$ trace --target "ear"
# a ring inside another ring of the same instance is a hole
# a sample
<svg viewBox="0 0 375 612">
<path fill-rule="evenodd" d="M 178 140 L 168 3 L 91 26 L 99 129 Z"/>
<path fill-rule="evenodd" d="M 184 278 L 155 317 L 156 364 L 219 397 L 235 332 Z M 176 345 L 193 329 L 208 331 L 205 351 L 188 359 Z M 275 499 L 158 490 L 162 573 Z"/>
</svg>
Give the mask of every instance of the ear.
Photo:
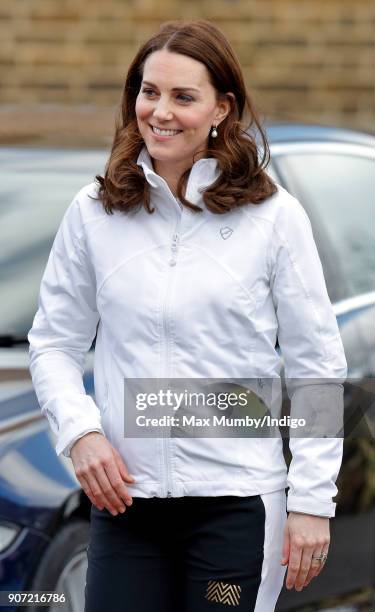
<svg viewBox="0 0 375 612">
<path fill-rule="evenodd" d="M 222 122 L 230 112 L 231 109 L 235 102 L 235 97 L 232 92 L 228 92 L 225 94 L 221 94 L 218 99 L 217 108 L 218 110 L 216 114 L 215 119 L 218 123 Z"/>
</svg>

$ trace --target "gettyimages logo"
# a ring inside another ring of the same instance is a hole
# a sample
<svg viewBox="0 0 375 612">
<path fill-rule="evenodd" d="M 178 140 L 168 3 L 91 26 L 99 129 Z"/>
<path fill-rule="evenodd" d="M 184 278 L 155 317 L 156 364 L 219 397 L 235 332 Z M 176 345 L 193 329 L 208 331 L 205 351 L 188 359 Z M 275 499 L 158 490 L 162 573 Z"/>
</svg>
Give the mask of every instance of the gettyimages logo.
<svg viewBox="0 0 375 612">
<path fill-rule="evenodd" d="M 289 437 L 335 438 L 353 436 L 375 439 L 375 383 L 373 379 L 363 380 L 346 379 L 345 388 L 340 379 L 288 379 L 258 377 L 242 379 L 236 378 L 216 379 L 184 378 L 164 379 L 130 378 L 124 379 L 124 437 L 219 438 L 270 438 Z"/>
</svg>

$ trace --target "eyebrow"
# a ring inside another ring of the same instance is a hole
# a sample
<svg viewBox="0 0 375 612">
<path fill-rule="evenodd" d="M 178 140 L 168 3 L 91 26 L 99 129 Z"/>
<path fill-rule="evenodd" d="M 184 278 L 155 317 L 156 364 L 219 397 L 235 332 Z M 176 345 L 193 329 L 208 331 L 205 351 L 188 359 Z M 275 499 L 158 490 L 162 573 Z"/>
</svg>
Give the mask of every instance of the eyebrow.
<svg viewBox="0 0 375 612">
<path fill-rule="evenodd" d="M 172 88 L 172 91 L 195 91 L 199 93 L 200 93 L 200 90 L 193 87 L 176 87 Z M 143 81 L 142 84 L 149 85 L 153 87 L 157 87 L 156 85 L 152 83 L 147 81 Z"/>
</svg>

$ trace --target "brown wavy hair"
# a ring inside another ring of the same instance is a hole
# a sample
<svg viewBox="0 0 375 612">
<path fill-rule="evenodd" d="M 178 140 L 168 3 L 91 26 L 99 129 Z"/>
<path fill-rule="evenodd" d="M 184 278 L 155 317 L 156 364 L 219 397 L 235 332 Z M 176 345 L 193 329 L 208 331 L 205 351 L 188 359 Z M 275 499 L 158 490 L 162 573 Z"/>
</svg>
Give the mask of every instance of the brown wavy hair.
<svg viewBox="0 0 375 612">
<path fill-rule="evenodd" d="M 207 68 L 211 82 L 218 96 L 226 96 L 226 92 L 233 92 L 235 100 L 230 96 L 231 110 L 221 123 L 216 139 L 209 136 L 208 147 L 205 151 L 205 156 L 217 158 L 221 173 L 215 182 L 203 191 L 202 197 L 207 209 L 214 213 L 224 213 L 232 209 L 250 203 L 259 204 L 277 191 L 277 187 L 265 170 L 270 158 L 269 147 L 256 109 L 246 89 L 240 64 L 230 44 L 222 32 L 213 24 L 205 20 L 189 21 L 170 21 L 161 25 L 159 31 L 143 44 L 130 65 L 126 78 L 115 128 L 114 138 L 104 177 L 97 175 L 96 180 L 99 184 L 98 195 L 107 213 L 111 214 L 116 209 L 124 212 L 144 206 L 149 213 L 155 212 L 150 205 L 150 186 L 145 178 L 143 170 L 136 162 L 139 153 L 145 143 L 138 129 L 135 109 L 136 99 L 140 89 L 145 61 L 153 52 L 163 49 L 190 57 L 203 63 Z M 183 194 L 190 172 L 191 167 L 180 177 L 177 187 L 177 196 L 182 204 L 197 212 L 202 211 L 200 207 L 187 200 Z M 259 160 L 255 126 L 262 140 L 263 157 Z"/>
</svg>

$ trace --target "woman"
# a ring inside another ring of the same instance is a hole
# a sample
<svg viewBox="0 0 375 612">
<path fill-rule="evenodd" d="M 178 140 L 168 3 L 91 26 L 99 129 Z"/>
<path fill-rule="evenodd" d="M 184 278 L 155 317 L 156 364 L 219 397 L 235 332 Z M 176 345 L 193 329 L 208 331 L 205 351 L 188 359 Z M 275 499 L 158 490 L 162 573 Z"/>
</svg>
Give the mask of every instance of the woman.
<svg viewBox="0 0 375 612">
<path fill-rule="evenodd" d="M 240 610 L 273 611 L 287 570 L 286 587 L 301 590 L 322 570 L 329 546 L 329 518 L 335 515 L 335 482 L 343 455 L 341 438 L 291 437 L 292 462 L 287 474 L 280 437 L 217 437 L 213 434 L 169 437 L 157 427 L 154 435 L 132 431 L 124 422 L 132 410 L 124 381 L 161 380 L 253 379 L 260 392 L 269 379 L 279 382 L 280 359 L 275 347 L 278 335 L 294 414 L 323 391 L 328 393 L 330 410 L 341 410 L 346 361 L 308 218 L 300 203 L 265 173 L 269 146 L 245 87 L 239 62 L 224 35 L 208 21 L 168 22 L 140 48 L 128 71 L 116 133 L 105 175 L 79 192 L 65 214 L 54 243 L 41 286 L 39 306 L 30 334 L 30 368 L 41 407 L 58 439 L 56 452 L 71 457 L 79 482 L 92 503 L 85 611 L 116 610 L 199 612 L 234 604 Z M 95 401 L 85 393 L 82 381 L 84 358 L 95 336 Z M 260 162 L 255 137 L 245 134 L 246 120 L 260 132 L 264 154 Z"/>
</svg>

